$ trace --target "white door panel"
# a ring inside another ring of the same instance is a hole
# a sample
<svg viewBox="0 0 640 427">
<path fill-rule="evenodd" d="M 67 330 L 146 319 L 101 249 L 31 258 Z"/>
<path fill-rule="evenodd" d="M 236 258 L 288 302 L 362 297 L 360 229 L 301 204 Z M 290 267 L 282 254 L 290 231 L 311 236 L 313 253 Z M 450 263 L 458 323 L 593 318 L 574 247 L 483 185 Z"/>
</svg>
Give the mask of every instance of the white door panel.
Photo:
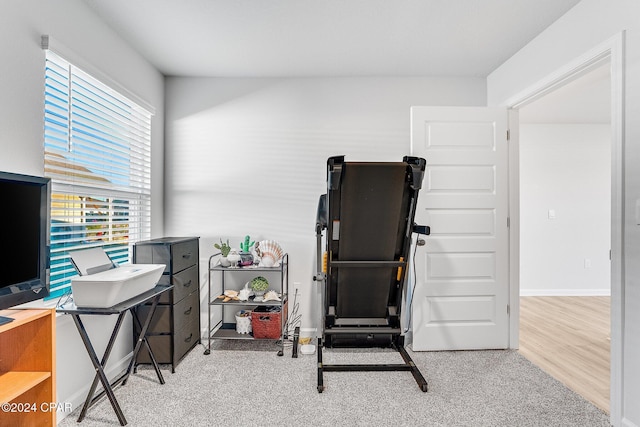
<svg viewBox="0 0 640 427">
<path fill-rule="evenodd" d="M 491 251 L 485 252 L 460 252 L 457 250 L 453 249 L 443 253 L 429 253 L 427 256 L 427 280 L 446 280 L 450 282 L 464 280 L 495 280 L 495 252 Z"/>
<path fill-rule="evenodd" d="M 416 219 L 418 224 L 431 226 L 431 235 L 426 238 L 427 246 L 419 247 L 416 259 L 417 282 L 412 309 L 413 350 L 442 350 L 508 348 L 508 239 L 507 216 L 508 211 L 507 162 L 507 113 L 505 109 L 474 107 L 415 107 L 411 109 L 412 137 L 412 155 L 426 158 L 427 170 L 419 198 Z"/>
<path fill-rule="evenodd" d="M 429 237 L 427 242 L 429 246 L 426 250 L 429 255 L 434 255 L 439 253 L 445 256 L 440 260 L 443 262 L 450 260 L 456 259 L 457 255 L 468 253 L 473 254 L 486 252 L 490 251 L 495 252 L 497 248 L 495 242 L 493 242 L 489 239 L 483 239 L 479 238 L 472 241 L 466 241 L 463 239 L 451 239 L 434 237 Z M 433 273 L 427 270 L 426 274 L 430 277 Z"/>
<path fill-rule="evenodd" d="M 432 226 L 432 237 L 454 237 L 471 235 L 476 236 L 495 236 L 495 211 L 491 209 L 424 209 L 425 220 Z"/>
<path fill-rule="evenodd" d="M 465 165 L 442 165 L 429 168 L 427 174 L 428 191 L 432 193 L 437 192 L 462 192 L 485 193 L 493 194 L 495 190 L 495 172 L 493 167 L 489 166 Z"/>
<path fill-rule="evenodd" d="M 429 313 L 431 317 L 429 322 L 470 322 L 477 323 L 483 320 L 488 323 L 494 321 L 495 311 L 495 298 L 483 296 L 477 297 L 436 297 L 429 297 L 430 308 Z"/>
</svg>

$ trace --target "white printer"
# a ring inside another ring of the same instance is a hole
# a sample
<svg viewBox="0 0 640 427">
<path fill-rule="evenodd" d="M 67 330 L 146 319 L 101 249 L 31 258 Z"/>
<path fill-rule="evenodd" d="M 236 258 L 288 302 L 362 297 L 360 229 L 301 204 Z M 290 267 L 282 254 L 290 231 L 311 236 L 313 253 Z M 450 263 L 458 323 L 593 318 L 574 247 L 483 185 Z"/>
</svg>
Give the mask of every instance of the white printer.
<svg viewBox="0 0 640 427">
<path fill-rule="evenodd" d="M 70 253 L 71 260 L 80 276 L 72 278 L 71 283 L 74 303 L 77 307 L 86 308 L 107 308 L 132 298 L 155 287 L 163 272 L 166 267 L 164 264 L 127 264 L 119 266 L 111 260 L 101 247 L 75 251 Z"/>
</svg>

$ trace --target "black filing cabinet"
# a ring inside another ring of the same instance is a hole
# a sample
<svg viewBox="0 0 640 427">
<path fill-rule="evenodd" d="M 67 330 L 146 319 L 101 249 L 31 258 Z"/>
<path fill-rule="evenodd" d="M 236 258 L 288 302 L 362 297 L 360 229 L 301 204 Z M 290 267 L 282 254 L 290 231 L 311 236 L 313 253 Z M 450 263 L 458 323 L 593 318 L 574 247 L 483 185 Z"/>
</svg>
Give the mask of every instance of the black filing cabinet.
<svg viewBox="0 0 640 427">
<path fill-rule="evenodd" d="M 135 243 L 133 250 L 134 264 L 163 264 L 167 265 L 158 284 L 174 284 L 173 290 L 162 295 L 149 327 L 147 337 L 157 362 L 172 365 L 172 373 L 180 361 L 200 340 L 199 253 L 199 237 L 167 237 Z M 138 355 L 136 364 L 144 364 L 151 363 L 148 351 L 143 346 Z M 145 318 L 146 313 L 150 308 L 150 304 L 137 309 L 139 318 Z M 135 325 L 134 337 L 138 337 L 139 325 Z"/>
</svg>

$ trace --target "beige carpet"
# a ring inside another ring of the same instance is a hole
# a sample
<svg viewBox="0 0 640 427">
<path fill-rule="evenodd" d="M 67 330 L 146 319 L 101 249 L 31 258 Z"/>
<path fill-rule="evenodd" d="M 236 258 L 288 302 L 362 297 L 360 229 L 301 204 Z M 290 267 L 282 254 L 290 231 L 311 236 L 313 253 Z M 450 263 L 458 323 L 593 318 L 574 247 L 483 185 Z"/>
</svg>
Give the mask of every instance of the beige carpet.
<svg viewBox="0 0 640 427">
<path fill-rule="evenodd" d="M 263 341 L 253 350 L 251 342 L 218 341 L 209 356 L 203 355 L 203 347 L 197 346 L 178 366 L 174 375 L 163 366 L 166 384 L 160 386 L 153 370 L 141 366 L 125 386 L 116 388 L 115 393 L 130 426 L 417 426 L 609 426 L 608 416 L 535 366 L 515 351 L 419 352 L 410 354 L 429 383 L 429 392 L 422 393 L 409 372 L 325 372 L 326 391 L 317 393 L 317 355 L 303 355 L 296 359 L 291 358 L 290 348 L 284 357 L 277 357 L 275 348 Z M 403 363 L 396 351 L 324 350 L 324 363 Z M 119 422 L 106 397 L 89 410 L 81 426 L 118 426 Z M 77 410 L 62 421 L 61 426 L 77 426 Z"/>
</svg>

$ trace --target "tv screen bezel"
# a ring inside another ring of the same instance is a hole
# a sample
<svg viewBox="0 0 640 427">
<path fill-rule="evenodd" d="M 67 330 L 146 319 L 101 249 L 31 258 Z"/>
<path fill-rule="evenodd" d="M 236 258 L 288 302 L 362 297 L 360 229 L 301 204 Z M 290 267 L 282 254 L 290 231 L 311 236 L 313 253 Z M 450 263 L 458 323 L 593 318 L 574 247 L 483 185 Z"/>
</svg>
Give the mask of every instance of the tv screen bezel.
<svg viewBox="0 0 640 427">
<path fill-rule="evenodd" d="M 50 216 L 51 182 L 50 178 L 0 171 L 0 181 L 9 182 L 20 184 L 35 185 L 40 188 L 40 217 L 39 222 L 40 226 L 39 241 L 38 274 L 37 278 L 28 280 L 24 282 L 13 284 L 0 288 L 0 310 L 6 309 L 47 297 L 50 292 L 50 263 L 49 259 L 50 247 Z M 4 289 L 12 286 L 11 293 L 6 293 L 2 292 Z"/>
</svg>

